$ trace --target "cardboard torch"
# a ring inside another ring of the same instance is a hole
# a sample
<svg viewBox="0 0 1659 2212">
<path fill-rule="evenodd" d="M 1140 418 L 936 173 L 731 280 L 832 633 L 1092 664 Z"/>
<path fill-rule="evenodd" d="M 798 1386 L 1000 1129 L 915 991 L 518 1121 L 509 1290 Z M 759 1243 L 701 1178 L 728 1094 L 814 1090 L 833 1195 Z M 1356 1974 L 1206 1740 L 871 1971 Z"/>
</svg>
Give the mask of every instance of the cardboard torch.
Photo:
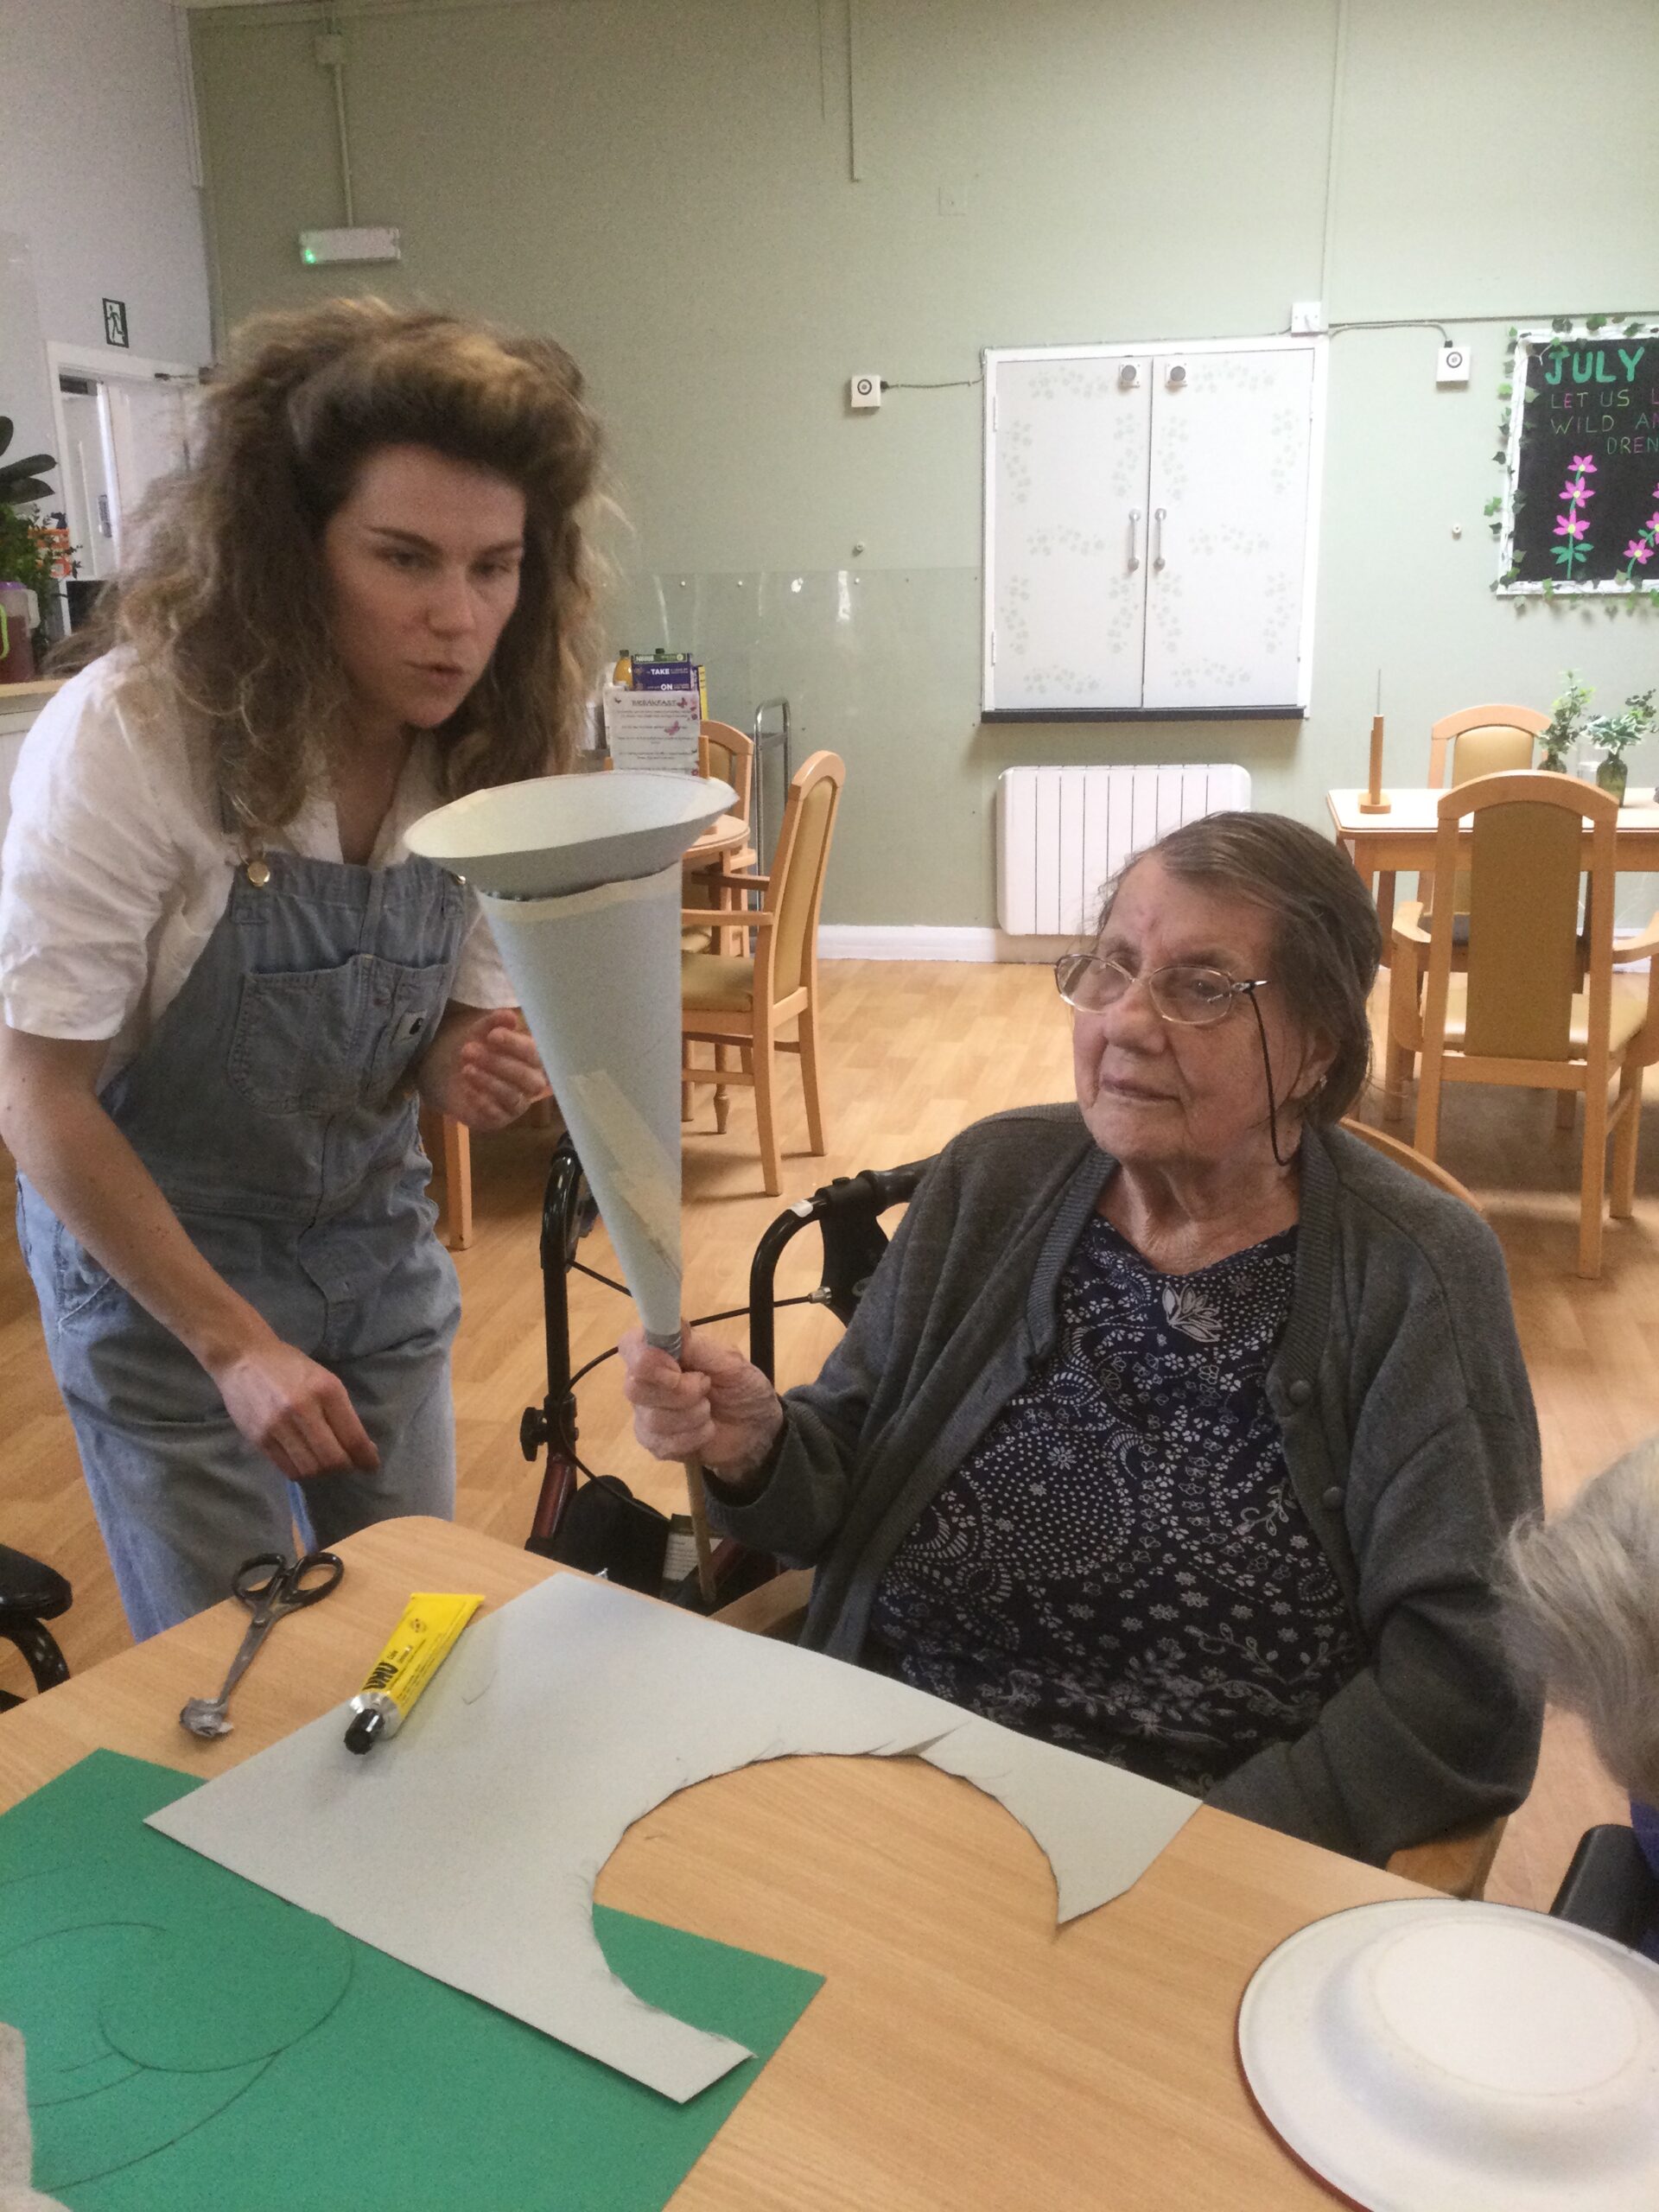
<svg viewBox="0 0 1659 2212">
<path fill-rule="evenodd" d="M 424 816 L 408 831 L 408 849 L 455 873 L 476 891 L 652 1344 L 677 1357 L 681 1349 L 681 924 L 683 854 L 736 800 L 726 784 L 690 775 L 620 772 L 543 778 L 474 792 Z M 701 1465 L 693 1459 L 685 1464 L 703 1595 L 712 1599 L 712 1570 Z"/>
</svg>

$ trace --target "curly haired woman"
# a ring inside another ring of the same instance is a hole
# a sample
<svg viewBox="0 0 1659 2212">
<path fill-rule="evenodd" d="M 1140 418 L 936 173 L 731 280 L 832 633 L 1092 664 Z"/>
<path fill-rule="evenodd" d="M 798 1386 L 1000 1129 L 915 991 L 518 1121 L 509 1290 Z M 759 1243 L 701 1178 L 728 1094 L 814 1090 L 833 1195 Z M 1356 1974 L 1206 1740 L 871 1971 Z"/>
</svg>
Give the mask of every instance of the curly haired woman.
<svg viewBox="0 0 1659 2212">
<path fill-rule="evenodd" d="M 369 302 L 341 302 L 247 325 L 204 397 L 194 465 L 164 487 L 82 666 L 31 729 L 14 785 L 0 894 L 0 1130 L 19 1164 L 18 1224 L 53 1362 L 133 1633 L 143 1638 L 221 1598 L 248 1554 L 289 1547 L 292 1513 L 323 1543 L 391 1515 L 451 1510 L 454 1466 L 448 1356 L 459 1312 L 454 1269 L 434 1236 L 415 1099 L 480 1129 L 505 1125 L 547 1088 L 471 893 L 404 846 L 407 827 L 441 799 L 562 766 L 585 693 L 592 596 L 582 524 L 599 443 L 575 365 L 556 344 Z"/>
</svg>

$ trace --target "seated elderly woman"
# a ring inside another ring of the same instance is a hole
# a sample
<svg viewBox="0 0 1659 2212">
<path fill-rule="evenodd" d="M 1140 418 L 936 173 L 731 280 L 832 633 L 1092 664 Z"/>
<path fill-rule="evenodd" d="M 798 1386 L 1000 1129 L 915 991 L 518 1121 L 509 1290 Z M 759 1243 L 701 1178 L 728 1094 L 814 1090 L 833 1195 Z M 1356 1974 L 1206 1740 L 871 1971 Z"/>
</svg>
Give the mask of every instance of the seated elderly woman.
<svg viewBox="0 0 1659 2212">
<path fill-rule="evenodd" d="M 1498 1635 L 1492 1573 L 1505 1531 L 1540 1499 L 1538 1434 L 1497 1243 L 1477 1214 L 1335 1127 L 1365 1082 L 1380 931 L 1371 902 L 1345 858 L 1301 825 L 1269 815 L 1221 814 L 1181 828 L 1131 862 L 1108 893 L 1094 944 L 1056 966 L 1073 1019 L 1076 1103 L 1007 1111 L 969 1128 L 931 1166 L 845 1335 L 815 1382 L 780 1399 L 734 1348 L 690 1332 L 680 1367 L 634 1337 L 623 1348 L 639 1439 L 658 1456 L 704 1455 L 717 1524 L 747 1544 L 817 1569 L 803 1640 L 1015 1726 L 1205 1796 L 1214 1805 L 1367 1859 L 1510 1808 L 1526 1794 L 1537 1752 L 1540 1705 L 1512 1680 Z"/>
</svg>

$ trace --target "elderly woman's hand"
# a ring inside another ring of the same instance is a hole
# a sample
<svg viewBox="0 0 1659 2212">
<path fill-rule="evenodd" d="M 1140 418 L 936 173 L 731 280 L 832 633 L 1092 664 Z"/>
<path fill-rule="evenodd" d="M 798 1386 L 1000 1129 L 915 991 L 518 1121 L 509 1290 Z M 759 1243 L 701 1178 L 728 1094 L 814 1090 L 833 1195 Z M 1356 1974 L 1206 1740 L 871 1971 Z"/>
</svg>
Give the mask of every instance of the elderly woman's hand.
<svg viewBox="0 0 1659 2212">
<path fill-rule="evenodd" d="M 658 1459 L 678 1459 L 696 1453 L 726 1483 L 740 1485 L 763 1465 L 785 1424 L 781 1402 L 767 1377 L 735 1350 L 705 1334 L 687 1329 L 679 1361 L 648 1345 L 638 1327 L 623 1337 L 619 1348 L 625 1371 L 624 1394 L 634 1408 L 634 1431 L 640 1444 Z"/>
</svg>

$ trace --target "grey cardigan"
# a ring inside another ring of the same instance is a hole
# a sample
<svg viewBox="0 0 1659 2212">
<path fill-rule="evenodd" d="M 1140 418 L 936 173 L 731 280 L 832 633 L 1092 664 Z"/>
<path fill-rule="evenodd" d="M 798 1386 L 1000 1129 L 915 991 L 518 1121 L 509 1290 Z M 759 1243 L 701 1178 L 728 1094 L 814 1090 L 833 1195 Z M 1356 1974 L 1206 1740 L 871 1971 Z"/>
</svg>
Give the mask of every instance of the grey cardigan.
<svg viewBox="0 0 1659 2212">
<path fill-rule="evenodd" d="M 1300 1738 L 1255 1753 L 1210 1794 L 1213 1805 L 1377 1864 L 1399 1847 L 1515 1808 L 1535 1771 L 1541 1703 L 1510 1675 L 1498 1639 L 1491 1570 L 1503 1532 L 1541 1502 L 1539 1437 L 1497 1241 L 1477 1215 L 1338 1129 L 1304 1134 L 1296 1276 L 1289 1319 L 1267 1384 L 1296 1494 L 1340 1581 L 1368 1660 Z M 1023 1109 L 975 1124 L 947 1147 L 924 1179 L 849 1329 L 815 1382 L 787 1394 L 785 1430 L 762 1490 L 742 1503 L 715 1484 L 710 1517 L 742 1542 L 817 1570 L 802 1643 L 851 1661 L 860 1656 L 878 1580 L 923 1510 L 1053 1349 L 1059 1280 L 1114 1163 L 1095 1146 L 1075 1105 Z"/>
</svg>

